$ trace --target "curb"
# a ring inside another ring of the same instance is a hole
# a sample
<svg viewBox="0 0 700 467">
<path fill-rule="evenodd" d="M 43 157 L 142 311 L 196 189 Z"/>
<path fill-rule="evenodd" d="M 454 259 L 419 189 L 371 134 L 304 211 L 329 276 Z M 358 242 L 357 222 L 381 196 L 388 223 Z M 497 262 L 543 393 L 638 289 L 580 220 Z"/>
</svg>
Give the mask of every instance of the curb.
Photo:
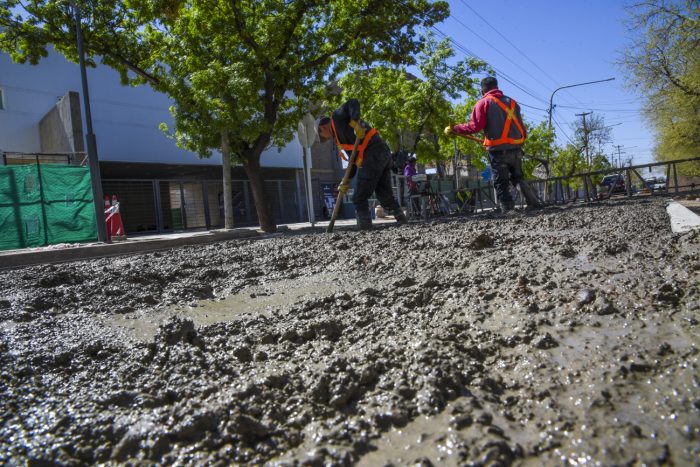
<svg viewBox="0 0 700 467">
<path fill-rule="evenodd" d="M 677 233 L 683 233 L 695 229 L 700 229 L 700 216 L 699 216 L 678 202 L 673 201 L 669 203 L 666 209 L 670 219 L 672 232 Z"/>
<path fill-rule="evenodd" d="M 67 262 L 148 252 L 185 246 L 203 244 L 236 239 L 253 238 L 259 237 L 259 232 L 248 229 L 234 229 L 232 230 L 216 230 L 197 235 L 167 239 L 162 238 L 130 240 L 121 243 L 101 244 L 94 244 L 63 249 L 51 250 L 9 252 L 0 254 L 0 270 L 17 268 L 34 265 Z"/>
</svg>

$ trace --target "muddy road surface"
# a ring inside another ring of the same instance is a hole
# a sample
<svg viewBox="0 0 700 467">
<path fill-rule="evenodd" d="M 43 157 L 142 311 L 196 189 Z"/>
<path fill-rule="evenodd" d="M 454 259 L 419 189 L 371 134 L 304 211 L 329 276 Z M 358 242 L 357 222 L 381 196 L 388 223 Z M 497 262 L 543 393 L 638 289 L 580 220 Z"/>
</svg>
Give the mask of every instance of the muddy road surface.
<svg viewBox="0 0 700 467">
<path fill-rule="evenodd" d="M 69 465 L 112 463 L 322 465 L 485 465 L 598 464 L 697 465 L 700 458 L 699 317 L 700 234 L 672 234 L 663 199 L 560 208 L 505 217 L 479 216 L 436 223 L 383 228 L 370 233 L 345 232 L 229 242 L 133 256 L 27 268 L 0 272 L 0 465 L 58 463 Z"/>
</svg>

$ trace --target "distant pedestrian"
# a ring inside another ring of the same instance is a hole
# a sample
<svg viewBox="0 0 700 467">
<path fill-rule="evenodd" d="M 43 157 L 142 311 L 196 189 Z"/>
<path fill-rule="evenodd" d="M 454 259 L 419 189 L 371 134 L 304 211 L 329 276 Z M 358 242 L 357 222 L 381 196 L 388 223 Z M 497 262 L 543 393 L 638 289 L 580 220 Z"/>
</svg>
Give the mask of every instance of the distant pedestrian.
<svg viewBox="0 0 700 467">
<path fill-rule="evenodd" d="M 321 117 L 317 122 L 317 129 L 321 143 L 333 138 L 341 154 L 345 151 L 349 157 L 352 151 L 356 137 L 361 139 L 355 165 L 352 176 L 356 174 L 358 179 L 352 201 L 355 208 L 357 223 L 360 230 L 368 230 L 372 228 L 372 223 L 368 199 L 375 193 L 381 205 L 387 213 L 393 214 L 397 222 L 401 224 L 406 223 L 407 219 L 393 195 L 391 180 L 392 156 L 388 146 L 382 139 L 374 128 L 360 119 L 360 103 L 355 99 L 351 99 L 333 112 L 331 117 Z"/>
<path fill-rule="evenodd" d="M 417 194 L 417 183 L 413 180 L 413 176 L 417 174 L 416 165 L 416 157 L 411 157 L 408 161 L 404 169 L 403 174 L 407 182 L 409 194 Z"/>
<path fill-rule="evenodd" d="M 412 213 L 416 213 L 420 211 L 420 205 L 418 199 L 415 197 L 419 194 L 418 189 L 418 183 L 412 178 L 417 175 L 416 164 L 416 157 L 411 157 L 405 166 L 403 174 L 405 178 L 407 186 L 406 203 L 410 208 Z"/>
<path fill-rule="evenodd" d="M 468 123 L 449 126 L 444 130 L 447 136 L 474 134 L 484 130 L 484 145 L 487 149 L 500 209 L 503 213 L 514 209 L 514 201 L 510 191 L 510 185 L 519 186 L 529 206 L 534 208 L 543 207 L 541 202 L 524 180 L 521 161 L 523 154 L 522 147 L 527 137 L 526 129 L 521 116 L 520 107 L 515 100 L 506 96 L 499 90 L 496 78 L 492 77 L 486 77 L 481 82 L 482 98 L 475 105 Z"/>
</svg>

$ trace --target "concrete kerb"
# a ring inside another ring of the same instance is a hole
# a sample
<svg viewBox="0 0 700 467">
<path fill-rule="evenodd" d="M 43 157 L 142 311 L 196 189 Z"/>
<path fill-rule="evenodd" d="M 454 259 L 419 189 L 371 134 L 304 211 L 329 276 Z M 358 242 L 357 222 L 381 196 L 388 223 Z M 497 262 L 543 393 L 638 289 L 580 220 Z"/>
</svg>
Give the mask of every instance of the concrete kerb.
<svg viewBox="0 0 700 467">
<path fill-rule="evenodd" d="M 97 243 L 93 244 L 71 246 L 60 249 L 52 249 L 48 247 L 37 250 L 14 250 L 6 252 L 0 252 L 0 269 L 10 269 L 34 265 L 67 262 L 105 257 L 126 255 L 174 248 L 182 246 L 202 244 L 237 239 L 253 239 L 259 237 L 259 233 L 250 229 L 232 229 L 230 230 L 216 230 L 187 234 L 151 237 L 136 237 L 125 241 L 108 244 Z"/>
<path fill-rule="evenodd" d="M 66 245 L 63 249 L 52 246 L 35 249 L 12 250 L 0 253 L 0 269 L 11 269 L 34 265 L 59 263 L 115 256 L 119 256 L 171 249 L 183 246 L 201 244 L 240 239 L 261 240 L 288 235 L 298 235 L 324 233 L 329 222 L 317 222 L 314 228 L 308 223 L 280 225 L 277 233 L 269 234 L 260 230 L 256 227 L 231 229 L 231 230 L 222 229 L 207 231 L 149 236 L 139 236 L 130 238 L 126 241 L 107 244 L 98 243 Z M 335 231 L 346 231 L 355 229 L 355 219 L 338 220 Z M 393 218 L 374 220 L 379 225 L 395 223 Z"/>
<path fill-rule="evenodd" d="M 683 233 L 695 229 L 700 229 L 700 217 L 692 211 L 680 203 L 672 200 L 668 205 L 666 209 L 670 219 L 672 232 L 677 233 Z"/>
</svg>

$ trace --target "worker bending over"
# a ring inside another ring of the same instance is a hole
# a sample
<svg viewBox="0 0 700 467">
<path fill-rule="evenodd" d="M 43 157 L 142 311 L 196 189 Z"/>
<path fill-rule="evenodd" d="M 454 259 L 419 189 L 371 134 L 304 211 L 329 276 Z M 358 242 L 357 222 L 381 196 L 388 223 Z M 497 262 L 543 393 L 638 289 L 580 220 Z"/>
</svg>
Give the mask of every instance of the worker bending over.
<svg viewBox="0 0 700 467">
<path fill-rule="evenodd" d="M 406 216 L 400 208 L 393 194 L 390 175 L 392 160 L 391 153 L 388 146 L 381 138 L 375 129 L 360 119 L 360 103 L 355 99 L 351 99 L 333 112 L 331 117 L 322 117 L 316 121 L 320 141 L 325 142 L 333 137 L 341 155 L 344 149 L 349 155 L 353 149 L 356 138 L 360 138 L 356 160 L 351 178 L 357 174 L 358 179 L 352 201 L 355 208 L 357 223 L 360 230 L 369 230 L 372 226 L 372 222 L 369 207 L 369 199 L 374 192 L 381 205 L 388 213 L 393 214 L 397 222 L 402 224 L 407 222 Z M 340 191 L 347 191 L 348 186 L 341 186 Z"/>
<path fill-rule="evenodd" d="M 526 130 L 521 117 L 520 108 L 516 101 L 506 96 L 499 90 L 496 78 L 492 77 L 486 77 L 481 82 L 482 98 L 475 105 L 468 123 L 448 126 L 444 132 L 448 136 L 473 134 L 484 130 L 484 145 L 488 153 L 494 179 L 494 183 L 501 211 L 506 212 L 514 209 L 514 201 L 511 194 L 509 185 L 519 186 L 530 208 L 542 208 L 542 203 L 524 180 L 521 162 L 523 154 L 522 147 L 527 137 Z"/>
</svg>

